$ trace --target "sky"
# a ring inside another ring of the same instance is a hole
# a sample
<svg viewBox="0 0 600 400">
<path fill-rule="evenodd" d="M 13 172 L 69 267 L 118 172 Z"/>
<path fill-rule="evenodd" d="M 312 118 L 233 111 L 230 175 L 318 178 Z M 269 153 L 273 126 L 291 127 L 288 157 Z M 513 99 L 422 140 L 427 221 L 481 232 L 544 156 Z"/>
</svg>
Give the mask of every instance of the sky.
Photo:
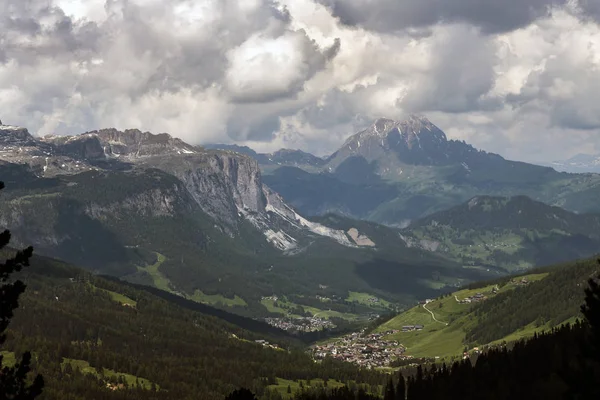
<svg viewBox="0 0 600 400">
<path fill-rule="evenodd" d="M 101 0 L 0 0 L 0 118 L 4 123 L 27 127 L 34 134 L 76 134 L 105 127 L 136 128 L 156 133 L 167 132 L 193 144 L 239 143 L 267 153 L 283 147 L 296 148 L 322 155 L 335 151 L 346 138 L 380 117 L 403 119 L 410 113 L 423 114 L 450 136 L 511 159 L 540 162 L 564 159 L 579 153 L 600 153 L 600 0 Z"/>
</svg>

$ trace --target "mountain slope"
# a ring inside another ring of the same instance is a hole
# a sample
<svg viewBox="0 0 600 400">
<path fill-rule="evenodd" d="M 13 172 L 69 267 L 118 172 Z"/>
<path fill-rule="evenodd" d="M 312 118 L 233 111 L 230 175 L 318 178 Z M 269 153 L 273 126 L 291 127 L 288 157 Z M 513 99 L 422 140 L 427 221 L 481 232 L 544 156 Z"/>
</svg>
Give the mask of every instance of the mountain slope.
<svg viewBox="0 0 600 400">
<path fill-rule="evenodd" d="M 333 228 L 322 223 L 305 219 L 264 183 L 257 161 L 230 151 L 207 150 L 187 144 L 166 134 L 155 135 L 134 130 L 120 131 L 107 129 L 70 137 L 47 137 L 37 140 L 21 129 L 3 128 L 3 151 L 0 155 L 0 176 L 7 185 L 0 207 L 0 225 L 12 228 L 17 246 L 33 244 L 39 252 L 137 283 L 151 285 L 199 301 L 222 306 L 244 315 L 256 317 L 273 316 L 274 311 L 266 308 L 262 298 L 273 294 L 297 296 L 296 305 L 305 304 L 312 315 L 329 308 L 324 303 L 315 309 L 312 299 L 316 296 L 337 296 L 340 300 L 337 306 L 339 312 L 349 312 L 352 307 L 343 301 L 349 292 L 376 293 L 391 300 L 406 302 L 423 295 L 434 293 L 442 286 L 478 279 L 486 274 L 456 268 L 456 264 L 419 249 L 407 249 L 399 236 L 394 244 L 364 245 L 369 241 L 355 240 L 348 229 Z M 371 265 L 385 266 L 387 277 L 402 278 L 406 285 L 398 289 L 379 277 Z M 366 236 L 355 226 L 356 238 Z M 436 279 L 443 283 L 432 286 L 431 281 Z M 388 245 L 399 249 L 387 250 Z"/>
<path fill-rule="evenodd" d="M 558 172 L 551 168 L 507 160 L 498 155 L 478 150 L 464 142 L 448 139 L 441 129 L 422 116 L 412 116 L 403 122 L 380 118 L 371 126 L 347 139 L 340 149 L 328 158 L 325 166 L 309 174 L 293 173 L 288 170 L 284 175 L 275 171 L 265 176 L 265 182 L 305 215 L 315 215 L 332 212 L 395 226 L 404 226 L 410 221 L 453 206 L 479 195 L 502 196 L 526 195 L 536 200 L 577 212 L 598 212 L 600 207 L 594 200 L 600 192 L 600 175 L 585 174 L 575 175 Z M 346 193 L 363 193 L 364 198 L 373 193 L 372 200 L 359 207 L 355 205 L 352 197 L 340 198 L 339 185 L 350 185 L 352 189 L 345 189 Z M 307 201 L 307 195 L 315 186 L 321 189 L 317 200 Z M 326 179 L 335 182 L 328 185 L 322 185 Z"/>
<path fill-rule="evenodd" d="M 576 214 L 532 200 L 524 195 L 509 198 L 478 196 L 458 206 L 431 215 L 416 221 L 401 233 L 408 245 L 426 249 L 442 254 L 462 264 L 480 268 L 498 268 L 511 271 L 591 256 L 597 252 L 600 247 L 600 215 L 592 214 Z"/>
<path fill-rule="evenodd" d="M 347 376 L 357 377 L 358 381 L 380 384 L 385 378 L 374 372 L 361 371 L 349 365 L 335 364 L 316 364 L 280 331 L 275 336 L 263 333 L 271 328 L 265 326 L 263 332 L 253 332 L 198 311 L 138 289 L 96 276 L 77 268 L 46 258 L 34 257 L 32 264 L 19 276 L 28 285 L 9 328 L 8 340 L 1 350 L 19 354 L 25 349 L 31 349 L 34 356 L 34 370 L 43 374 L 47 386 L 41 399 L 221 399 L 239 386 L 251 388 L 261 395 L 266 386 L 277 378 L 302 379 L 325 377 L 335 380 L 345 380 Z M 272 344 L 278 343 L 278 349 L 254 343 L 265 339 Z M 250 326 L 262 325 L 255 321 L 249 321 Z"/>
<path fill-rule="evenodd" d="M 470 286 L 451 294 L 414 307 L 376 328 L 375 332 L 400 331 L 386 338 L 397 340 L 407 347 L 407 355 L 418 357 L 444 357 L 459 356 L 464 348 L 471 349 L 475 347 L 533 336 L 534 332 L 548 329 L 581 317 L 579 309 L 585 295 L 583 290 L 589 278 L 600 270 L 596 259 L 569 263 L 537 270 L 530 274 L 506 278 Z M 423 330 L 402 332 L 403 327 L 411 325 L 423 325 Z"/>
</svg>

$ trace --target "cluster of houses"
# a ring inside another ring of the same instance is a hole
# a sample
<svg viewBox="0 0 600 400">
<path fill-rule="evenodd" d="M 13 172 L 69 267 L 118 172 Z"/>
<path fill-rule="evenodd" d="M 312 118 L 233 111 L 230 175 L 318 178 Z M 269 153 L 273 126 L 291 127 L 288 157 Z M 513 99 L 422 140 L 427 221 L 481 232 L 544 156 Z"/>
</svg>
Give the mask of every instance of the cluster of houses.
<svg viewBox="0 0 600 400">
<path fill-rule="evenodd" d="M 488 297 L 481 293 L 477 293 L 474 295 L 457 301 L 461 304 L 468 304 L 483 301 L 487 299 L 487 298 Z"/>
<path fill-rule="evenodd" d="M 313 346 L 312 351 L 314 359 L 322 359 L 326 357 L 331 357 L 340 360 L 353 363 L 363 367 L 370 368 L 384 367 L 388 366 L 395 360 L 402 357 L 405 349 L 398 341 L 392 340 L 384 340 L 384 337 L 398 332 L 398 330 L 391 330 L 387 332 L 371 334 L 365 335 L 365 330 L 346 335 L 338 341 L 326 344 Z"/>
<path fill-rule="evenodd" d="M 276 344 L 272 344 L 265 340 L 261 339 L 259 340 L 255 340 L 255 343 L 262 345 L 264 347 L 268 347 L 274 349 L 279 349 L 280 347 Z"/>
<path fill-rule="evenodd" d="M 513 278 L 512 283 L 518 286 L 525 286 L 529 284 L 529 283 L 528 279 L 524 278 L 523 278 L 519 280 L 518 279 L 514 279 Z"/>
<path fill-rule="evenodd" d="M 476 347 L 472 349 L 471 352 L 467 351 L 463 352 L 463 360 L 464 360 L 471 357 L 473 355 L 478 355 L 482 354 L 482 350 L 478 347 Z"/>
<path fill-rule="evenodd" d="M 265 318 L 265 322 L 274 327 L 291 332 L 311 332 L 326 329 L 335 328 L 335 325 L 327 319 L 316 317 L 293 318 L 287 317 L 282 317 L 280 318 Z"/>
<path fill-rule="evenodd" d="M 402 327 L 402 332 L 419 331 L 423 329 L 425 327 L 422 325 L 407 325 Z"/>
</svg>

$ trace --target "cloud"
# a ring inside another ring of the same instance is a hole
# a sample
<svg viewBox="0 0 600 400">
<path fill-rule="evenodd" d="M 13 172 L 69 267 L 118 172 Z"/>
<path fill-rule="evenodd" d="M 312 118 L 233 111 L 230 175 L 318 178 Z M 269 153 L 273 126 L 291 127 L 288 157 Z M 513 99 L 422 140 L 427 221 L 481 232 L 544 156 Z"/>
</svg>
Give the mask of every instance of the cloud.
<svg viewBox="0 0 600 400">
<path fill-rule="evenodd" d="M 409 28 L 429 26 L 439 23 L 466 23 L 479 28 L 485 33 L 496 33 L 509 31 L 526 26 L 541 17 L 548 15 L 551 7 L 566 4 L 566 0 L 506 0 L 502 1 L 490 0 L 405 0 L 401 1 L 393 0 L 319 0 L 322 4 L 327 5 L 341 22 L 347 25 L 364 27 L 368 29 L 384 32 L 394 32 Z"/>
<path fill-rule="evenodd" d="M 74 134 L 103 127 L 133 128 L 170 133 L 193 143 L 237 142 L 270 151 L 282 147 L 299 148 L 321 154 L 333 152 L 347 137 L 378 117 L 403 118 L 409 112 L 425 113 L 452 137 L 467 140 L 477 146 L 512 158 L 538 161 L 565 158 L 581 151 L 600 151 L 600 118 L 597 111 L 600 89 L 600 5 L 597 0 L 510 0 L 502 2 L 489 0 L 405 0 L 200 0 L 0 0 L 0 116 L 4 122 L 27 126 L 34 133 Z"/>
<path fill-rule="evenodd" d="M 227 56 L 229 64 L 226 74 L 226 86 L 233 100 L 237 102 L 269 102 L 296 94 L 301 91 L 304 83 L 325 67 L 326 63 L 336 55 L 340 45 L 339 39 L 329 48 L 322 52 L 318 48 L 301 30 L 297 32 L 289 32 L 274 38 L 261 35 L 252 36 L 238 47 L 229 51 Z"/>
</svg>

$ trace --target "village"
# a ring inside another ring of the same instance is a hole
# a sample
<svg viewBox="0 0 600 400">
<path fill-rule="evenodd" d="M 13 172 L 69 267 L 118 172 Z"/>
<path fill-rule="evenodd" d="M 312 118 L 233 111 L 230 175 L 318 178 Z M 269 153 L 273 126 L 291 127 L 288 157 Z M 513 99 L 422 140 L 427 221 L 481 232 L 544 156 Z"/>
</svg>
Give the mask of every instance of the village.
<svg viewBox="0 0 600 400">
<path fill-rule="evenodd" d="M 274 327 L 290 332 L 311 332 L 326 329 L 335 328 L 334 324 L 328 320 L 323 318 L 312 316 L 314 317 L 301 317 L 297 318 L 287 317 L 269 318 L 265 318 L 265 322 Z"/>
<path fill-rule="evenodd" d="M 395 360 L 399 359 L 412 358 L 408 356 L 404 356 L 405 348 L 398 343 L 400 342 L 393 340 L 384 340 L 383 337 L 399 332 L 396 330 L 392 330 L 382 333 L 376 333 L 366 334 L 363 329 L 362 331 L 349 334 L 334 342 L 320 345 L 316 345 L 311 348 L 313 357 L 318 360 L 329 356 L 335 359 L 341 360 L 359 365 L 368 368 L 388 367 Z"/>
</svg>

